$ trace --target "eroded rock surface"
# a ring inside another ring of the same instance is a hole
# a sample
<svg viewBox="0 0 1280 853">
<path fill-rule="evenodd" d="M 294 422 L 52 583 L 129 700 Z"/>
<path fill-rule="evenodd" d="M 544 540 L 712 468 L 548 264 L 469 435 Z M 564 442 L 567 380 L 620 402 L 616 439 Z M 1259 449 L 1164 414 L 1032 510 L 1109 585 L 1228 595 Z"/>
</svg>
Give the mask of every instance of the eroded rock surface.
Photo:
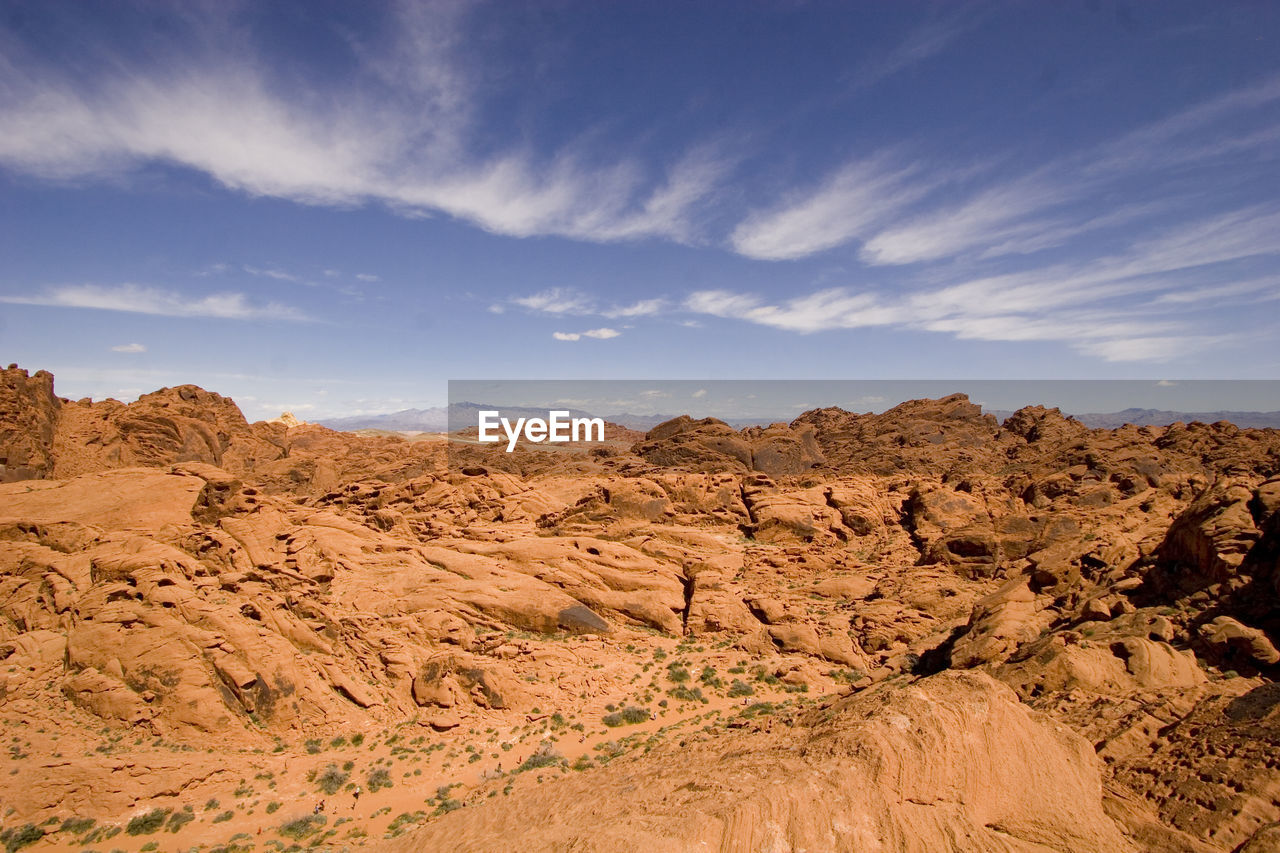
<svg viewBox="0 0 1280 853">
<path fill-rule="evenodd" d="M 181 845 L 226 843 L 238 832 L 282 828 L 329 778 L 344 792 L 391 767 L 392 794 L 378 785 L 326 843 L 373 847 L 405 832 L 400 848 L 478 850 L 559 850 L 1268 850 L 1280 811 L 1276 682 L 1280 661 L 1280 434 L 1216 423 L 1092 430 L 1052 409 L 1026 407 L 1001 424 L 962 395 L 906 403 L 874 416 L 824 408 L 767 428 L 735 430 L 720 421 L 675 418 L 626 447 L 549 452 L 346 434 L 290 421 L 248 424 L 232 401 L 190 385 L 161 390 L 131 403 L 59 400 L 49 374 L 7 369 L 0 395 L 0 715 L 10 740 L 0 797 L 48 850 L 124 843 L 111 829 L 150 809 L 189 813 L 174 830 Z M 355 748 L 356 733 L 382 752 Z"/>
</svg>

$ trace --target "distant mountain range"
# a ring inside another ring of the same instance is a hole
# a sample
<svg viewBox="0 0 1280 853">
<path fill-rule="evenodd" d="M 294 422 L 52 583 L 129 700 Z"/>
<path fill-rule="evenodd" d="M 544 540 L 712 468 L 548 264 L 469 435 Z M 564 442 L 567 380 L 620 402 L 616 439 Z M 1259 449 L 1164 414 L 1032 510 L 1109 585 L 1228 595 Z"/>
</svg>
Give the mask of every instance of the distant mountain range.
<svg viewBox="0 0 1280 853">
<path fill-rule="evenodd" d="M 505 417 L 546 417 L 548 409 L 501 406 L 483 403 L 463 402 L 453 405 L 454 426 L 449 425 L 450 407 L 433 407 L 421 409 L 408 409 L 386 414 L 324 419 L 317 421 L 320 425 L 339 431 L 353 431 L 367 429 L 410 432 L 442 432 L 472 427 L 477 424 L 479 410 L 500 408 Z M 645 432 L 677 415 L 667 414 L 642 415 L 631 413 L 622 413 L 599 415 L 575 409 L 567 409 L 572 417 L 602 417 L 607 421 L 634 430 Z M 787 418 L 728 419 L 728 423 L 735 428 L 773 423 Z"/>
<path fill-rule="evenodd" d="M 1076 419 L 1092 428 L 1116 428 L 1129 424 L 1140 426 L 1164 426 L 1178 422 L 1189 423 L 1195 421 L 1208 424 L 1224 420 L 1242 428 L 1280 428 L 1280 412 L 1254 412 L 1232 411 L 1199 412 L 1193 413 L 1151 409 L 1131 408 L 1119 412 L 1109 413 L 1094 413 L 1075 415 Z"/>
<path fill-rule="evenodd" d="M 423 409 L 409 409 L 382 415 L 359 416 L 331 419 L 320 421 L 321 425 L 340 431 L 351 431 L 365 429 L 375 429 L 389 431 L 439 432 L 452 431 L 476 426 L 478 422 L 478 411 L 500 409 L 504 417 L 546 417 L 549 410 L 545 408 L 499 407 L 492 404 L 461 402 L 448 407 L 434 407 Z M 583 411 L 573 409 L 561 410 L 570 412 L 570 417 L 595 417 Z M 450 417 L 454 420 L 451 426 Z"/>
<path fill-rule="evenodd" d="M 1139 408 L 1130 408 L 1119 412 L 1075 414 L 1075 418 L 1091 428 L 1117 428 L 1127 424 L 1142 426 L 1163 426 L 1175 423 L 1228 421 L 1242 428 L 1280 428 L 1280 412 L 1258 412 L 1224 411 L 1191 413 Z M 350 431 L 365 429 L 411 432 L 442 432 L 450 430 L 448 406 L 421 409 L 408 409 L 388 414 L 346 417 L 321 420 L 320 424 L 335 430 Z M 668 414 L 641 415 L 627 412 L 601 415 L 605 420 L 635 430 L 644 432 L 676 416 Z M 476 425 L 480 409 L 498 408 L 490 404 L 465 402 L 454 405 L 455 430 Z M 546 417 L 547 409 L 511 407 L 501 407 L 505 417 Z M 728 423 L 737 429 L 789 420 L 785 417 L 767 418 L 728 419 Z M 1002 421 L 1014 412 L 1004 410 L 986 410 Z M 592 417 L 597 416 L 583 411 L 570 409 L 570 417 Z"/>
</svg>

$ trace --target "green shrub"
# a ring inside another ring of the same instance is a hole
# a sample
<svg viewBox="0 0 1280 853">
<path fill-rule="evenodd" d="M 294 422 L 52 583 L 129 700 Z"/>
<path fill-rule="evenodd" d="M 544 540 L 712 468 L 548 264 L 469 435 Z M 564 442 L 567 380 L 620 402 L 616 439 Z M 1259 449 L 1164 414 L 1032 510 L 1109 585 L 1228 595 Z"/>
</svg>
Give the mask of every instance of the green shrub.
<svg viewBox="0 0 1280 853">
<path fill-rule="evenodd" d="M 172 809 L 164 809 L 155 809 L 145 814 L 133 817 L 126 826 L 125 831 L 128 835 L 133 836 L 151 834 L 159 830 L 164 824 Z"/>
<path fill-rule="evenodd" d="M 167 826 L 168 833 L 177 833 L 188 823 L 195 819 L 194 811 L 186 810 L 174 811 L 169 820 Z"/>
<path fill-rule="evenodd" d="M 93 828 L 96 823 L 95 819 L 87 817 L 83 818 L 75 817 L 68 817 L 62 823 L 59 829 L 62 832 L 67 832 L 78 835 L 84 833 Z"/>
<path fill-rule="evenodd" d="M 216 816 L 212 819 L 211 823 L 219 823 L 231 820 L 234 816 L 233 811 L 227 810 Z"/>
<path fill-rule="evenodd" d="M 728 695 L 732 697 L 740 697 L 754 695 L 754 689 L 748 684 L 739 679 L 734 679 L 732 682 L 728 691 Z"/>
<path fill-rule="evenodd" d="M 272 801 L 266 805 L 265 810 L 266 814 L 272 814 L 279 809 L 283 805 L 277 801 Z"/>
<path fill-rule="evenodd" d="M 334 764 L 329 764 L 316 780 L 321 791 L 328 795 L 332 795 L 340 791 L 349 778 L 349 773 L 343 772 Z"/>
<path fill-rule="evenodd" d="M 352 746 L 360 746 L 364 741 L 364 733 L 357 733 L 350 738 L 350 742 Z"/>
<path fill-rule="evenodd" d="M 672 697 L 682 701 L 696 701 L 705 703 L 709 701 L 703 695 L 700 688 L 689 688 L 682 685 L 680 685 L 667 692 Z"/>
<path fill-rule="evenodd" d="M 389 773 L 386 768 L 377 768 L 371 771 L 367 779 L 367 787 L 370 793 L 375 792 L 383 788 L 389 788 L 394 786 Z"/>
<path fill-rule="evenodd" d="M 555 749 L 551 743 L 544 743 L 539 749 L 517 768 L 516 772 L 521 772 L 559 765 L 566 761 Z"/>
<path fill-rule="evenodd" d="M 0 833 L 0 839 L 4 844 L 7 853 L 11 853 L 42 839 L 45 834 L 44 830 L 34 824 L 28 823 L 18 828 L 6 829 Z"/>
<path fill-rule="evenodd" d="M 445 799 L 438 804 L 433 816 L 438 816 L 455 810 L 463 807 L 463 803 L 456 799 Z"/>
<path fill-rule="evenodd" d="M 646 722 L 650 719 L 650 712 L 643 708 L 635 706 L 627 706 L 616 712 L 604 716 L 602 720 L 608 727 L 616 727 L 624 725 Z"/>
<path fill-rule="evenodd" d="M 277 831 L 280 835 L 296 840 L 300 840 L 318 831 L 326 822 L 326 816 L 318 814 L 314 814 L 301 817 L 283 824 Z"/>
<path fill-rule="evenodd" d="M 312 754 L 317 754 L 322 751 L 322 745 L 320 739 L 307 739 L 304 744 L 307 753 Z"/>
</svg>

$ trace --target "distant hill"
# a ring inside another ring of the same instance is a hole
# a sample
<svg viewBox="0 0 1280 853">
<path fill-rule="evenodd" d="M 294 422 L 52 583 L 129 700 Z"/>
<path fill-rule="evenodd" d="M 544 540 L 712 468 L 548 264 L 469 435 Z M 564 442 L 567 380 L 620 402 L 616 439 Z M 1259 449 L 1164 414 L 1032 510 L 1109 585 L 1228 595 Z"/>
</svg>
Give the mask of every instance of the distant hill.
<svg viewBox="0 0 1280 853">
<path fill-rule="evenodd" d="M 388 414 L 355 416 L 318 420 L 320 425 L 339 431 L 354 431 L 366 429 L 393 431 L 409 431 L 442 432 L 447 431 L 448 421 L 448 411 L 446 407 L 433 407 L 422 409 L 408 409 Z"/>
<path fill-rule="evenodd" d="M 341 431 L 365 430 L 442 432 L 477 426 L 478 411 L 488 409 L 501 409 L 504 417 L 547 417 L 548 408 L 523 408 L 465 401 L 446 407 L 434 407 L 422 409 L 409 409 L 387 414 L 328 419 L 319 421 L 322 426 Z M 581 410 L 568 409 L 571 417 L 597 417 Z M 613 421 L 629 428 L 629 424 Z"/>
<path fill-rule="evenodd" d="M 1184 412 L 1138 408 L 1129 408 L 1118 412 L 1074 414 L 1072 416 L 1090 428 L 1114 429 L 1129 424 L 1137 426 L 1166 426 L 1177 422 L 1188 423 L 1196 421 L 1207 424 L 1222 421 L 1229 422 L 1241 428 L 1280 428 L 1280 412 L 1244 412 L 1240 411 Z M 1011 415 L 1013 411 L 987 410 L 1002 421 Z"/>
<path fill-rule="evenodd" d="M 1239 411 L 1185 412 L 1137 408 L 1130 408 L 1118 412 L 1074 414 L 1075 418 L 1091 428 L 1117 428 L 1127 424 L 1142 426 L 1165 426 L 1173 423 L 1197 421 L 1207 423 L 1226 421 L 1242 428 L 1280 428 L 1280 412 L 1243 412 Z M 422 409 L 408 409 L 388 414 L 346 417 L 320 420 L 321 425 L 340 431 L 371 429 L 391 431 L 449 432 L 449 410 L 446 406 Z M 628 412 L 601 415 L 570 409 L 571 417 L 602 417 L 606 420 L 636 431 L 645 432 L 676 416 L 669 414 L 642 415 Z M 454 406 L 455 430 L 476 425 L 478 410 L 498 407 L 492 404 L 463 402 Z M 772 417 L 726 419 L 736 429 L 788 420 L 784 417 Z M 501 407 L 505 415 L 519 417 L 545 417 L 547 409 L 511 407 Z M 1002 421 L 1014 413 L 1009 410 L 985 410 Z"/>
<path fill-rule="evenodd" d="M 617 413 L 604 416 L 609 421 L 637 431 L 646 432 L 656 426 L 679 416 L 672 414 L 663 414 L 643 415 L 631 413 Z M 740 429 L 749 426 L 764 426 L 781 421 L 789 423 L 789 419 L 782 417 L 772 418 L 762 417 L 760 418 L 736 418 L 725 419 L 725 422 L 736 429 Z"/>
</svg>

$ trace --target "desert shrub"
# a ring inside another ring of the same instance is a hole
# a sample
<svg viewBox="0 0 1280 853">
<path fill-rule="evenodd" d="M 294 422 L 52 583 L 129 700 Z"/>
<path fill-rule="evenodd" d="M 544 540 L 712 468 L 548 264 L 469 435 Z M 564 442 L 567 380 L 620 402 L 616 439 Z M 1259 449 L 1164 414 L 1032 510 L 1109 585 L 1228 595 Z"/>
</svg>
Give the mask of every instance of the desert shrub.
<svg viewBox="0 0 1280 853">
<path fill-rule="evenodd" d="M 326 816 L 318 814 L 314 814 L 301 817 L 283 824 L 277 831 L 280 835 L 296 840 L 300 840 L 318 831 L 326 822 Z"/>
<path fill-rule="evenodd" d="M 602 720 L 608 727 L 616 727 L 631 724 L 636 724 L 648 721 L 650 717 L 649 711 L 643 708 L 635 706 L 627 706 L 616 712 L 604 716 Z"/>
<path fill-rule="evenodd" d="M 350 742 L 352 746 L 360 746 L 364 741 L 364 733 L 357 733 L 350 738 Z"/>
<path fill-rule="evenodd" d="M 95 819 L 87 817 L 82 818 L 78 817 L 68 817 L 61 824 L 59 831 L 75 834 L 82 834 L 93 828 L 96 823 Z"/>
<path fill-rule="evenodd" d="M 323 748 L 320 739 L 307 739 L 304 744 L 307 753 L 312 754 L 317 754 L 322 751 Z"/>
<path fill-rule="evenodd" d="M 329 764 L 319 776 L 316 781 L 321 791 L 329 795 L 337 793 L 347 781 L 349 777 L 349 773 L 341 771 L 335 764 Z"/>
<path fill-rule="evenodd" d="M 133 817 L 126 826 L 125 830 L 128 835 L 133 836 L 151 834 L 157 831 L 163 826 L 171 811 L 170 809 L 155 809 L 145 814 Z"/>
<path fill-rule="evenodd" d="M 229 821 L 234 817 L 234 813 L 230 810 L 227 810 L 216 816 L 212 819 L 211 823 L 219 823 Z"/>
<path fill-rule="evenodd" d="M 186 810 L 174 811 L 168 820 L 167 829 L 169 833 L 177 833 L 187 824 L 195 819 L 194 811 Z"/>
<path fill-rule="evenodd" d="M 279 809 L 283 805 L 277 801 L 272 801 L 266 805 L 265 810 L 266 814 L 272 814 Z"/>
<path fill-rule="evenodd" d="M 687 668 L 683 665 L 679 663 L 673 663 L 668 666 L 667 678 L 671 681 L 679 684 L 690 681 L 691 676 Z"/>
<path fill-rule="evenodd" d="M 7 829 L 0 833 L 0 839 L 4 844 L 7 853 L 11 853 L 42 839 L 45 834 L 44 830 L 34 824 L 28 823 L 20 827 Z"/>
<path fill-rule="evenodd" d="M 680 701 L 696 701 L 705 703 L 708 701 L 702 693 L 700 688 L 689 688 L 682 685 L 680 685 L 668 691 L 668 694 Z"/>
<path fill-rule="evenodd" d="M 372 793 L 384 788 L 389 788 L 394 786 L 387 768 L 377 768 L 371 771 L 367 779 L 367 787 L 369 792 Z"/>
<path fill-rule="evenodd" d="M 539 749 L 517 768 L 516 772 L 520 772 L 554 766 L 564 763 L 565 759 L 555 749 L 550 743 L 544 743 Z"/>
<path fill-rule="evenodd" d="M 449 798 L 439 802 L 432 816 L 438 816 L 462 808 L 463 804 L 460 800 Z"/>
<path fill-rule="evenodd" d="M 728 691 L 728 695 L 732 697 L 740 697 L 754 695 L 754 689 L 748 684 L 739 679 L 734 679 L 731 684 Z"/>
<path fill-rule="evenodd" d="M 413 813 L 402 813 L 395 818 L 388 826 L 384 837 L 388 839 L 398 837 L 413 825 L 420 822 L 425 819 L 426 815 L 424 811 L 417 811 Z"/>
</svg>

